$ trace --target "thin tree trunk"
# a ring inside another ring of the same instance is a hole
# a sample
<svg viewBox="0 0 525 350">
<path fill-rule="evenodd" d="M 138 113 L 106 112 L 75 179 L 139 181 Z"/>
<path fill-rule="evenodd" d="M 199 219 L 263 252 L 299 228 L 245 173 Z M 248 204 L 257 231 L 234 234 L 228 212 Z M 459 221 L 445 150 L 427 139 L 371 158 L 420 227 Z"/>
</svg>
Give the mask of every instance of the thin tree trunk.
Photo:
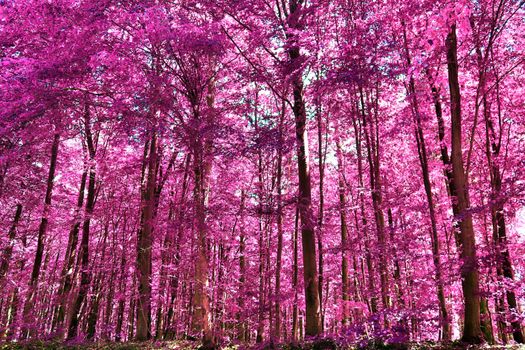
<svg viewBox="0 0 525 350">
<path fill-rule="evenodd" d="M 314 223 L 311 202 L 311 181 L 309 165 L 308 140 L 306 126 L 306 113 L 303 95 L 303 83 L 301 74 L 294 73 L 292 81 L 293 93 L 293 112 L 295 117 L 296 133 L 296 145 L 299 183 L 299 200 L 298 204 L 301 222 L 301 230 L 303 253 L 303 267 L 305 294 L 306 314 L 306 327 L 305 334 L 308 336 L 314 336 L 319 335 L 322 331 L 321 322 L 318 278 Z M 301 60 L 300 48 L 298 45 L 296 37 L 289 35 L 289 42 L 290 46 L 288 53 L 292 66 Z M 297 0 L 290 0 L 290 17 L 298 17 L 296 12 L 301 11 L 302 4 Z M 292 23 L 292 27 L 300 30 L 299 23 Z M 297 18 L 293 20 L 297 22 Z"/>
<path fill-rule="evenodd" d="M 16 237 L 17 229 L 19 221 L 21 217 L 22 211 L 22 204 L 18 203 L 16 207 L 15 215 L 10 229 L 8 235 L 8 245 L 4 250 L 2 256 L 0 264 L 0 287 L 3 281 L 6 276 L 8 271 L 13 249 L 14 241 Z"/>
<path fill-rule="evenodd" d="M 89 266 L 89 249 L 90 225 L 95 203 L 96 167 L 95 162 L 96 148 L 91 131 L 89 106 L 86 105 L 85 116 L 85 120 L 86 142 L 88 147 L 89 159 L 89 177 L 84 220 L 82 228 L 82 235 L 80 248 L 81 270 L 80 285 L 78 294 L 72 306 L 71 318 L 68 330 L 67 338 L 71 339 L 77 336 L 79 321 L 79 315 L 81 307 L 87 295 L 91 279 L 91 272 Z"/>
<path fill-rule="evenodd" d="M 503 132 L 500 128 L 498 136 L 495 129 L 487 99 L 485 88 L 483 85 L 482 89 L 483 93 L 482 103 L 483 101 L 486 136 L 486 155 L 490 171 L 491 199 L 492 202 L 491 213 L 493 232 L 493 239 L 495 246 L 497 271 L 499 275 L 510 280 L 514 280 L 514 273 L 507 243 L 506 226 L 504 210 L 504 201 L 501 197 L 502 183 L 502 174 L 497 160 L 501 149 L 501 133 Z M 513 316 L 511 323 L 513 337 L 516 342 L 521 344 L 525 342 L 520 322 Z M 510 313 L 513 314 L 518 312 L 518 304 L 515 293 L 512 289 L 506 288 L 505 293 Z M 499 91 L 499 83 L 496 83 L 496 100 L 498 108 L 498 115 L 501 126 L 501 113 Z"/>
<path fill-rule="evenodd" d="M 321 109 L 320 102 L 316 100 L 317 104 L 316 109 L 317 125 L 318 147 L 318 160 L 319 182 L 319 199 L 318 220 L 317 224 L 318 228 L 318 243 L 317 247 L 319 252 L 318 273 L 318 280 L 319 300 L 320 304 L 319 306 L 321 317 L 321 330 L 324 331 L 324 315 L 325 311 L 323 305 L 323 246 L 322 239 L 323 229 L 324 207 L 324 157 L 322 133 L 322 128 Z"/>
<path fill-rule="evenodd" d="M 105 260 L 106 251 L 107 245 L 107 239 L 109 232 L 109 221 L 107 221 L 104 226 L 104 233 L 102 243 L 102 251 L 99 264 L 98 271 L 94 280 L 92 291 L 91 302 L 90 310 L 87 317 L 87 339 L 92 340 L 95 336 L 96 332 L 96 328 L 99 316 L 100 303 L 102 287 L 106 281 L 105 272 L 102 271 Z M 108 285 L 112 284 L 111 278 Z"/>
<path fill-rule="evenodd" d="M 275 306 L 275 332 L 274 336 L 276 341 L 279 342 L 281 338 L 281 276 L 282 262 L 283 240 L 283 216 L 282 193 L 282 169 L 284 140 L 283 139 L 283 127 L 285 111 L 285 105 L 283 101 L 281 115 L 279 123 L 279 140 L 278 149 L 277 172 L 277 242 L 276 273 L 275 290 L 276 299 Z"/>
<path fill-rule="evenodd" d="M 244 308 L 245 304 L 244 302 L 245 298 L 246 266 L 246 258 L 245 254 L 246 244 L 246 240 L 244 219 L 245 211 L 245 203 L 246 193 L 244 189 L 241 190 L 240 209 L 240 226 L 239 249 L 239 272 L 240 270 L 239 284 L 238 305 L 239 309 L 237 313 L 237 323 L 238 321 L 237 330 L 237 338 L 241 341 L 246 341 L 247 326 L 244 321 Z"/>
<path fill-rule="evenodd" d="M 38 284 L 42 262 L 42 258 L 44 249 L 44 241 L 47 230 L 49 213 L 50 213 L 53 188 L 60 136 L 58 132 L 54 134 L 54 136 L 51 151 L 50 163 L 43 212 L 38 232 L 38 238 L 36 251 L 26 300 L 23 311 L 24 326 L 22 332 L 22 337 L 26 337 L 28 332 L 32 327 L 31 314 L 34 308 Z"/>
<path fill-rule="evenodd" d="M 257 152 L 258 157 L 257 162 L 258 196 L 259 203 L 259 216 L 258 214 L 259 230 L 258 244 L 259 254 L 259 278 L 258 301 L 258 313 L 256 342 L 260 344 L 263 340 L 264 329 L 265 293 L 266 290 L 265 285 L 265 260 L 264 237 L 263 238 L 265 227 L 263 214 L 265 210 L 264 193 L 262 154 L 261 148 L 259 148 Z M 255 132 L 259 134 L 258 117 L 257 111 L 258 103 L 258 90 L 255 94 L 254 121 Z"/>
<path fill-rule="evenodd" d="M 171 325 L 174 312 L 174 303 L 178 291 L 180 276 L 178 276 L 178 271 L 181 259 L 181 245 L 183 237 L 184 227 L 183 223 L 185 210 L 187 189 L 188 189 L 188 183 L 191 171 L 191 156 L 189 153 L 185 159 L 184 173 L 182 185 L 180 204 L 176 219 L 178 223 L 176 240 L 174 250 L 169 254 L 173 254 L 174 269 L 177 273 L 172 273 L 170 280 L 170 298 L 168 311 L 166 317 L 164 336 L 164 338 L 171 339 L 175 337 L 177 329 L 176 328 L 174 333 Z"/>
<path fill-rule="evenodd" d="M 361 216 L 362 228 L 364 234 L 365 254 L 365 258 L 368 271 L 368 276 L 367 285 L 370 302 L 369 306 L 372 313 L 376 313 L 378 311 L 374 277 L 374 267 L 371 253 L 369 232 L 368 227 L 368 223 L 365 210 L 364 191 L 364 186 L 362 144 L 362 136 L 361 127 L 355 119 L 353 119 L 353 123 L 356 142 L 358 173 L 359 197 L 359 204 Z"/>
<path fill-rule="evenodd" d="M 342 261 L 341 265 L 342 281 L 342 302 L 343 311 L 342 322 L 343 326 L 348 326 L 349 310 L 349 292 L 348 269 L 348 232 L 346 214 L 346 199 L 345 195 L 346 189 L 344 178 L 343 157 L 339 138 L 337 138 L 336 144 L 337 162 L 339 177 L 338 175 L 339 195 L 340 228 L 341 230 L 341 247 Z"/>
<path fill-rule="evenodd" d="M 57 297 L 59 305 L 56 314 L 53 328 L 62 326 L 65 316 L 69 294 L 73 286 L 73 278 L 74 266 L 78 241 L 78 235 L 80 230 L 81 220 L 81 210 L 83 205 L 88 172 L 87 160 L 82 174 L 80 186 L 77 202 L 77 206 L 75 214 L 74 222 L 70 230 L 68 240 L 68 244 L 61 273 L 60 282 L 60 286 Z"/>
<path fill-rule="evenodd" d="M 410 95 L 409 97 L 412 106 L 415 123 L 415 133 L 418 152 L 421 168 L 431 224 L 431 236 L 432 254 L 435 271 L 435 276 L 441 326 L 441 339 L 445 341 L 450 341 L 451 337 L 451 327 L 446 304 L 441 267 L 440 249 L 439 238 L 437 230 L 437 222 L 430 178 L 427 153 L 419 109 L 418 99 L 416 93 L 415 82 L 413 76 L 410 76 L 408 90 Z M 407 41 L 406 29 L 403 22 L 403 32 L 405 53 L 408 67 L 411 67 L 411 59 Z"/>
<path fill-rule="evenodd" d="M 385 226 L 384 214 L 382 208 L 382 191 L 380 175 L 379 141 L 379 137 L 377 129 L 377 120 L 366 121 L 372 115 L 367 115 L 365 107 L 365 100 L 362 88 L 359 88 L 362 111 L 362 117 L 363 127 L 366 143 L 370 175 L 370 187 L 372 194 L 372 201 L 374 212 L 379 250 L 379 269 L 381 289 L 381 296 L 383 308 L 386 309 L 390 307 L 388 268 L 386 253 Z M 376 88 L 376 107 L 374 113 L 378 114 L 377 107 L 378 92 Z M 385 325 L 388 326 L 388 321 L 385 317 Z M 378 119 L 376 115 L 374 119 Z"/>
<path fill-rule="evenodd" d="M 296 208 L 295 219 L 295 225 L 293 233 L 292 241 L 293 247 L 293 263 L 292 286 L 294 294 L 294 299 L 292 315 L 292 340 L 297 342 L 298 338 L 298 300 L 298 242 L 299 220 L 300 215 L 299 212 L 299 207 L 297 204 Z"/>
</svg>

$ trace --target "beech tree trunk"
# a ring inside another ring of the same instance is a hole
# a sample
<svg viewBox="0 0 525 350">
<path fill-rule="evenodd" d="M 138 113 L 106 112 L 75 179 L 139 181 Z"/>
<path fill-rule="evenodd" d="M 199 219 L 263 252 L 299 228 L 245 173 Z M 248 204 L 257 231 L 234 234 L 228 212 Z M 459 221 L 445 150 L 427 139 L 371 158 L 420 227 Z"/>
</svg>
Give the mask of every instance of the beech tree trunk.
<svg viewBox="0 0 525 350">
<path fill-rule="evenodd" d="M 366 142 L 367 153 L 367 157 L 369 165 L 370 188 L 374 213 L 379 251 L 379 270 L 381 289 L 381 296 L 383 308 L 386 309 L 390 307 L 388 266 L 386 252 L 385 227 L 384 213 L 382 207 L 382 188 L 380 174 L 380 157 L 378 127 L 377 115 L 378 111 L 378 88 L 376 85 L 376 94 L 374 104 L 374 114 L 370 111 L 367 113 L 364 93 L 362 88 L 359 88 L 361 105 L 363 129 Z M 389 321 L 385 318 L 385 325 L 388 325 Z"/>
<path fill-rule="evenodd" d="M 88 165 L 86 160 L 85 167 L 81 177 L 81 181 L 77 201 L 77 207 L 75 211 L 75 215 L 74 222 L 69 233 L 67 250 L 65 255 L 60 280 L 60 286 L 57 298 L 59 303 L 55 314 L 54 327 L 62 327 L 65 315 L 70 292 L 73 285 L 73 273 L 79 234 L 81 222 L 81 210 L 83 205 L 88 172 Z"/>
<path fill-rule="evenodd" d="M 194 192 L 195 212 L 197 231 L 197 256 L 195 264 L 195 289 L 193 299 L 193 310 L 192 327 L 194 331 L 202 334 L 203 338 L 203 345 L 206 347 L 211 347 L 213 343 L 209 321 L 210 308 L 207 290 L 208 286 L 208 270 L 206 234 L 205 212 L 205 192 L 204 165 L 202 143 L 194 148 Z"/>
<path fill-rule="evenodd" d="M 410 102 L 411 101 L 415 123 L 415 132 L 418 154 L 420 162 L 423 180 L 431 224 L 431 236 L 432 254 L 435 271 L 436 286 L 439 305 L 440 322 L 442 326 L 441 333 L 441 339 L 448 342 L 451 338 L 451 331 L 450 320 L 446 304 L 441 267 L 440 248 L 439 238 L 437 228 L 437 222 L 430 178 L 427 153 L 419 109 L 419 103 L 417 98 L 414 78 L 410 76 L 408 89 Z M 403 34 L 407 65 L 409 68 L 411 65 L 411 59 L 407 40 L 406 29 L 403 23 Z"/>
<path fill-rule="evenodd" d="M 356 142 L 357 162 L 358 172 L 359 200 L 359 204 L 362 228 L 364 235 L 365 253 L 365 257 L 368 273 L 367 285 L 368 289 L 368 295 L 370 300 L 369 304 L 369 308 L 372 313 L 376 313 L 378 309 L 377 305 L 378 301 L 376 296 L 374 274 L 375 272 L 371 253 L 369 232 L 368 227 L 368 222 L 365 210 L 364 190 L 364 177 L 362 147 L 362 127 L 354 117 L 353 123 Z"/>
<path fill-rule="evenodd" d="M 318 220 L 317 224 L 318 228 L 318 235 L 317 233 L 319 257 L 318 269 L 319 273 L 318 284 L 320 308 L 321 320 L 321 328 L 324 332 L 324 319 L 323 296 L 323 248 L 322 239 L 323 229 L 324 207 L 324 157 L 322 130 L 323 131 L 322 125 L 321 110 L 320 102 L 316 100 L 317 137 L 318 135 L 318 160 L 319 182 L 319 199 Z"/>
<path fill-rule="evenodd" d="M 293 263 L 292 282 L 292 286 L 294 294 L 294 300 L 292 314 L 292 340 L 297 342 L 298 338 L 298 326 L 299 328 L 298 319 L 299 315 L 298 304 L 298 243 L 299 221 L 299 208 L 298 203 L 296 207 L 295 220 L 295 224 L 293 233 L 292 237 L 293 251 Z"/>
<path fill-rule="evenodd" d="M 259 277 L 258 296 L 258 314 L 256 334 L 256 343 L 261 343 L 263 340 L 264 328 L 264 318 L 265 304 L 266 300 L 265 295 L 266 290 L 265 285 L 265 249 L 264 235 L 266 228 L 264 213 L 265 209 L 264 196 L 264 187 L 262 155 L 262 151 L 259 147 L 257 151 L 257 191 L 259 208 L 258 209 L 258 240 L 259 260 L 258 273 Z M 255 91 L 254 120 L 254 127 L 257 134 L 259 133 L 259 123 L 257 111 L 258 99 L 258 91 Z"/>
<path fill-rule="evenodd" d="M 321 322 L 319 292 L 319 285 L 317 269 L 317 263 L 313 214 L 311 204 L 311 181 L 309 163 L 308 140 L 306 126 L 306 113 L 303 95 L 303 83 L 301 73 L 293 73 L 296 75 L 292 78 L 293 96 L 293 112 L 295 117 L 296 135 L 296 145 L 299 183 L 299 197 L 298 204 L 301 222 L 301 230 L 303 253 L 303 267 L 305 294 L 306 314 L 306 325 L 305 334 L 308 336 L 314 336 L 319 335 L 322 331 Z M 295 37 L 289 36 L 290 48 L 288 52 L 292 66 L 297 65 L 301 57 L 300 50 Z M 296 29 L 300 29 L 296 12 L 301 10 L 302 3 L 297 0 L 291 0 L 289 4 L 290 10 L 290 26 Z"/>
<path fill-rule="evenodd" d="M 194 131 L 192 143 L 193 158 L 194 188 L 193 194 L 194 198 L 194 206 L 195 224 L 197 231 L 197 255 L 195 263 L 194 292 L 192 300 L 193 305 L 192 326 L 193 331 L 202 335 L 203 348 L 214 348 L 214 343 L 210 323 L 210 306 L 208 292 L 208 271 L 207 244 L 206 209 L 209 186 L 209 176 L 212 165 L 211 160 L 212 140 L 202 134 L 201 126 L 213 125 L 213 112 L 205 118 L 198 114 L 198 101 L 191 101 L 195 111 L 194 119 L 199 127 Z M 214 81 L 208 82 L 206 101 L 209 109 L 213 110 L 214 104 Z"/>
<path fill-rule="evenodd" d="M 506 224 L 505 220 L 503 199 L 501 198 L 502 182 L 502 175 L 497 160 L 501 145 L 498 140 L 490 114 L 489 108 L 487 105 L 486 98 L 484 97 L 485 108 L 484 113 L 485 117 L 487 134 L 486 139 L 486 153 L 490 169 L 491 191 L 492 189 L 491 199 L 493 203 L 491 210 L 491 215 L 493 231 L 493 240 L 495 244 L 497 271 L 499 276 L 502 276 L 510 280 L 514 280 L 514 273 L 507 243 Z M 518 343 L 524 343 L 524 337 L 520 323 L 516 318 L 512 317 L 511 326 L 514 340 Z M 518 312 L 518 305 L 515 293 L 512 289 L 506 289 L 505 293 L 510 313 L 513 314 Z"/>
<path fill-rule="evenodd" d="M 275 308 L 275 328 L 274 337 L 277 342 L 279 342 L 281 338 L 281 278 L 282 262 L 283 240 L 283 216 L 282 193 L 282 169 L 284 140 L 283 139 L 283 127 L 285 112 L 285 105 L 283 101 L 279 125 L 279 137 L 277 161 L 277 252 L 276 261 L 275 284 L 275 293 L 276 297 Z"/>
<path fill-rule="evenodd" d="M 245 211 L 245 203 L 246 193 L 244 189 L 241 190 L 240 209 L 240 226 L 239 249 L 239 268 L 240 272 L 239 283 L 239 287 L 238 305 L 239 309 L 237 313 L 237 322 L 238 320 L 237 338 L 241 341 L 246 341 L 247 339 L 246 333 L 248 332 L 247 326 L 243 320 L 244 316 L 244 299 L 246 276 L 246 258 L 245 254 L 246 246 L 245 225 L 244 221 Z"/>
<path fill-rule="evenodd" d="M 156 172 L 157 168 L 157 138 L 156 131 L 152 131 L 149 143 L 149 150 L 147 153 L 147 170 L 146 183 L 142 190 L 142 200 L 141 227 L 138 232 L 137 249 L 137 271 L 138 289 L 137 324 L 135 338 L 138 341 L 144 341 L 151 338 L 151 276 L 152 268 L 151 264 L 154 222 L 156 180 L 157 176 Z"/>
<path fill-rule="evenodd" d="M 71 339 L 77 336 L 79 321 L 79 316 L 81 307 L 84 302 L 88 292 L 91 280 L 91 273 L 89 265 L 89 245 L 91 217 L 92 217 L 95 203 L 96 167 L 95 161 L 96 151 L 96 145 L 91 130 L 91 125 L 89 106 L 86 106 L 84 123 L 85 122 L 86 143 L 88 148 L 89 160 L 89 177 L 84 219 L 82 229 L 82 233 L 80 249 L 81 271 L 79 291 L 76 298 L 73 303 L 71 313 L 71 318 L 68 329 L 67 338 Z"/>
<path fill-rule="evenodd" d="M 457 48 L 456 25 L 453 24 L 447 36 L 446 42 L 448 77 L 450 92 L 451 118 L 451 129 L 452 151 L 451 156 L 453 184 L 456 190 L 456 197 L 459 214 L 455 219 L 459 222 L 459 229 L 460 257 L 462 261 L 461 272 L 464 303 L 464 326 L 462 340 L 467 343 L 479 343 L 483 341 L 480 325 L 480 310 L 479 277 L 476 254 L 476 245 L 471 213 L 469 212 L 470 208 L 466 176 L 464 170 L 462 155 L 461 108 L 461 99 L 458 75 Z"/>
<path fill-rule="evenodd" d="M 16 234 L 19 221 L 21 217 L 22 211 L 22 204 L 18 203 L 16 206 L 16 210 L 12 224 L 8 234 L 8 246 L 4 249 L 1 260 L 0 265 L 0 286 L 2 286 L 2 283 L 9 269 L 10 262 L 12 254 L 14 241 L 16 237 Z"/>
<path fill-rule="evenodd" d="M 340 218 L 341 240 L 342 261 L 341 265 L 342 283 L 342 291 L 343 313 L 342 323 L 345 327 L 348 323 L 348 319 L 350 314 L 348 305 L 349 299 L 348 263 L 348 233 L 346 213 L 346 195 L 345 197 L 346 188 L 344 178 L 343 157 L 339 138 L 336 142 L 337 163 L 339 176 L 338 175 L 339 195 L 339 208 Z"/>
<path fill-rule="evenodd" d="M 40 273 L 44 248 L 44 241 L 47 230 L 49 213 L 51 208 L 51 204 L 58 151 L 60 136 L 59 132 L 55 132 L 53 140 L 51 150 L 50 164 L 49 168 L 43 212 L 38 232 L 38 238 L 33 267 L 29 284 L 28 292 L 23 311 L 24 326 L 22 330 L 22 337 L 26 337 L 28 332 L 31 328 L 30 324 L 32 323 L 31 316 L 34 307 L 35 295 L 37 293 L 38 281 Z"/>
</svg>

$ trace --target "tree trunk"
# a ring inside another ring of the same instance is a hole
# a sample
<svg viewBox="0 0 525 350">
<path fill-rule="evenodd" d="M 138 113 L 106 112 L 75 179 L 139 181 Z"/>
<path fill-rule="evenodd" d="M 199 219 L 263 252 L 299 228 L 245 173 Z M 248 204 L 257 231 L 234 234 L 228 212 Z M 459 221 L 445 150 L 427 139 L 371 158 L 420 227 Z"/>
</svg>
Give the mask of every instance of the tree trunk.
<svg viewBox="0 0 525 350">
<path fill-rule="evenodd" d="M 77 245 L 81 222 L 81 211 L 83 204 L 88 172 L 88 166 L 86 161 L 84 170 L 82 174 L 79 192 L 77 200 L 77 206 L 75 214 L 74 222 L 70 230 L 68 240 L 68 244 L 61 273 L 60 282 L 60 287 L 58 293 L 57 299 L 59 303 L 54 322 L 54 327 L 62 327 L 64 321 L 67 304 L 69 297 L 69 293 L 73 286 L 73 267 L 75 262 Z M 62 329 L 60 332 L 63 333 Z"/>
<path fill-rule="evenodd" d="M 324 331 L 324 315 L 325 311 L 323 305 L 323 245 L 322 241 L 324 209 L 324 157 L 322 133 L 322 129 L 321 108 L 320 103 L 317 99 L 316 111 L 317 123 L 318 149 L 318 160 L 319 182 L 319 199 L 318 220 L 317 224 L 318 228 L 318 243 L 319 258 L 318 269 L 319 273 L 318 282 L 319 297 L 321 320 L 321 330 Z"/>
<path fill-rule="evenodd" d="M 339 137 L 336 142 L 337 163 L 339 176 L 338 175 L 339 195 L 339 206 L 340 218 L 342 262 L 341 268 L 342 278 L 342 293 L 343 311 L 342 322 L 343 326 L 348 326 L 349 310 L 348 306 L 349 298 L 348 264 L 348 234 L 346 214 L 346 200 L 345 196 L 346 188 L 344 178 L 343 157 Z"/>
<path fill-rule="evenodd" d="M 464 326 L 462 340 L 467 343 L 479 343 L 483 341 L 480 325 L 480 310 L 479 277 L 476 254 L 476 246 L 471 213 L 470 214 L 467 180 L 464 170 L 462 155 L 461 108 L 461 99 L 458 75 L 457 48 L 456 25 L 453 24 L 447 37 L 446 41 L 448 77 L 450 92 L 451 114 L 452 125 L 451 129 L 452 151 L 451 157 L 453 181 L 456 191 L 457 204 L 460 216 L 455 218 L 459 223 L 460 233 L 459 238 L 460 248 L 462 285 L 464 302 Z"/>
<path fill-rule="evenodd" d="M 292 79 L 293 95 L 293 112 L 295 117 L 296 135 L 296 145 L 299 185 L 299 199 L 298 204 L 301 222 L 301 230 L 303 253 L 303 268 L 305 295 L 306 313 L 306 327 L 305 334 L 308 336 L 315 336 L 322 333 L 321 323 L 318 276 L 317 269 L 317 263 L 313 214 L 311 204 L 311 181 L 309 163 L 308 143 L 306 125 L 306 113 L 303 95 L 303 83 L 301 73 L 295 73 Z M 289 41 L 290 47 L 288 51 L 291 66 L 297 65 L 301 60 L 300 48 L 299 48 L 296 37 L 289 35 Z M 301 5 L 298 0 L 290 0 L 290 17 L 297 17 L 297 13 L 300 9 Z M 300 29 L 298 22 L 290 25 L 296 29 Z M 297 21 L 297 18 L 295 18 L 290 21 Z"/>
<path fill-rule="evenodd" d="M 22 206 L 19 202 L 16 207 L 15 215 L 10 229 L 8 235 L 8 246 L 4 249 L 1 260 L 0 265 L 0 287 L 2 284 L 3 280 L 6 276 L 8 271 L 13 249 L 14 242 L 16 235 L 18 224 L 21 217 L 22 211 Z"/>
<path fill-rule="evenodd" d="M 450 341 L 451 337 L 451 327 L 446 304 L 441 267 L 440 249 L 439 238 L 437 230 L 437 224 L 428 164 L 428 160 L 425 141 L 423 131 L 419 109 L 419 105 L 416 93 L 415 82 L 413 76 L 410 76 L 408 90 L 413 112 L 415 123 L 415 132 L 418 154 L 420 162 L 426 196 L 431 224 L 431 234 L 432 254 L 435 271 L 435 276 L 441 326 L 441 339 L 445 341 Z M 404 46 L 406 55 L 407 65 L 409 68 L 411 65 L 411 59 L 407 41 L 406 29 L 403 25 Z"/>
<path fill-rule="evenodd" d="M 193 299 L 193 310 L 192 327 L 194 332 L 202 334 L 204 347 L 212 347 L 212 338 L 209 320 L 210 309 L 207 289 L 208 285 L 208 270 L 206 234 L 205 211 L 205 195 L 204 162 L 202 152 L 202 143 L 194 148 L 194 191 L 195 213 L 196 223 L 198 236 L 197 237 L 197 256 L 195 264 L 195 289 Z"/>
<path fill-rule="evenodd" d="M 292 286 L 294 294 L 294 299 L 292 315 L 292 340 L 297 342 L 298 338 L 298 300 L 298 242 L 299 220 L 299 208 L 298 203 L 296 207 L 295 220 L 295 225 L 293 233 L 292 241 L 293 247 L 293 263 Z"/>
<path fill-rule="evenodd" d="M 278 149 L 277 172 L 277 249 L 275 280 L 275 293 L 276 297 L 275 308 L 275 331 L 274 336 L 276 341 L 279 342 L 281 338 L 281 276 L 282 262 L 283 240 L 283 216 L 282 193 L 282 173 L 283 151 L 284 144 L 283 143 L 283 127 L 285 111 L 285 106 L 283 101 L 280 121 L 279 122 L 279 138 Z"/>
<path fill-rule="evenodd" d="M 246 258 L 245 254 L 246 244 L 246 240 L 244 219 L 245 211 L 245 202 L 246 194 L 244 189 L 241 190 L 240 209 L 240 226 L 239 249 L 239 265 L 240 275 L 239 280 L 238 305 L 239 309 L 237 313 L 237 320 L 238 324 L 237 335 L 237 339 L 241 341 L 246 341 L 247 326 L 243 318 L 245 317 L 244 312 L 244 308 L 246 273 Z"/>
<path fill-rule="evenodd" d="M 51 208 L 51 204 L 58 151 L 60 136 L 58 132 L 54 134 L 54 136 L 51 151 L 50 164 L 47 182 L 46 192 L 42 217 L 38 232 L 38 237 L 37 246 L 35 254 L 35 258 L 31 276 L 26 300 L 23 311 L 24 326 L 22 332 L 22 337 L 26 337 L 30 326 L 32 323 L 31 314 L 33 310 L 38 284 L 42 262 L 42 258 L 44 249 L 44 241 L 47 230 L 49 213 Z"/>
<path fill-rule="evenodd" d="M 264 240 L 265 222 L 264 213 L 265 209 L 264 196 L 264 192 L 262 154 L 261 148 L 259 148 L 257 152 L 258 157 L 257 162 L 258 195 L 259 205 L 259 212 L 258 216 L 259 228 L 258 244 L 259 254 L 259 278 L 258 301 L 258 316 L 256 333 L 256 343 L 261 343 L 263 340 L 264 330 L 264 326 L 265 296 L 265 257 Z M 255 95 L 254 124 L 255 132 L 259 133 L 257 109 L 258 101 L 258 93 L 256 90 Z"/>
<path fill-rule="evenodd" d="M 499 130 L 499 136 L 496 132 L 487 99 L 485 87 L 482 87 L 483 97 L 484 114 L 486 133 L 486 154 L 490 171 L 491 198 L 492 204 L 491 211 L 491 215 L 493 231 L 493 240 L 495 245 L 496 261 L 498 276 L 506 278 L 510 280 L 514 280 L 514 272 L 508 248 L 507 241 L 506 226 L 504 210 L 504 201 L 501 194 L 503 180 L 500 168 L 498 164 L 498 159 L 501 147 L 501 136 L 502 130 Z M 512 316 L 511 324 L 513 337 L 516 342 L 521 344 L 525 342 L 521 326 L 519 320 Z M 515 293 L 512 289 L 506 288 L 505 293 L 511 315 L 518 312 L 518 305 Z M 498 110 L 499 124 L 502 125 L 501 119 L 502 119 L 500 106 L 499 87 L 499 83 L 496 83 L 496 99 L 498 106 Z M 482 79 L 483 85 L 486 79 Z"/>
<path fill-rule="evenodd" d="M 362 229 L 364 233 L 365 254 L 365 258 L 368 271 L 367 288 L 368 286 L 368 295 L 370 300 L 369 307 L 371 312 L 374 313 L 378 312 L 374 276 L 374 267 L 372 259 L 368 226 L 368 222 L 365 210 L 364 191 L 363 163 L 362 146 L 362 139 L 361 124 L 360 126 L 354 117 L 353 122 L 356 143 L 357 161 L 358 171 L 359 201 Z"/>
<path fill-rule="evenodd" d="M 137 321 L 135 340 L 140 341 L 144 341 L 150 339 L 151 335 L 151 295 L 152 249 L 154 224 L 155 200 L 156 179 L 157 175 L 157 138 L 156 131 L 152 131 L 150 139 L 148 144 L 149 148 L 147 159 L 147 169 L 146 184 L 142 191 L 142 201 L 141 228 L 139 229 L 137 245 L 137 270 L 138 290 Z"/>
<path fill-rule="evenodd" d="M 120 263 L 120 271 L 119 296 L 117 312 L 116 318 L 115 337 L 115 342 L 120 342 L 122 338 L 122 330 L 124 318 L 125 304 L 126 300 L 125 299 L 126 282 L 127 278 L 126 267 L 126 250 L 122 248 Z M 124 222 L 126 222 L 126 215 L 124 215 Z M 124 234 L 126 230 L 123 229 Z"/>
<path fill-rule="evenodd" d="M 85 117 L 86 142 L 88 147 L 89 159 L 89 177 L 84 220 L 82 228 L 82 233 L 80 249 L 81 269 L 80 285 L 78 294 L 72 306 L 71 318 L 68 330 L 67 338 L 71 339 L 77 336 L 79 321 L 79 315 L 81 307 L 87 295 L 91 279 L 91 272 L 89 266 L 89 247 L 90 225 L 95 203 L 96 167 L 95 161 L 96 149 L 91 131 L 89 106 L 86 106 Z"/>
</svg>

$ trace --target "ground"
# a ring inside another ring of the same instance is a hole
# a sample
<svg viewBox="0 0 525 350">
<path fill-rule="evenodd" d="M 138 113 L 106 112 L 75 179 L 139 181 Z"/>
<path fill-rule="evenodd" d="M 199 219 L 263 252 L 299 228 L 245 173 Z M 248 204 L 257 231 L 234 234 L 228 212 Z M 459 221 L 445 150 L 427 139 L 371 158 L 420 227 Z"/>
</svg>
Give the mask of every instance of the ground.
<svg viewBox="0 0 525 350">
<path fill-rule="evenodd" d="M 459 343 L 444 344 L 426 343 L 415 343 L 388 345 L 372 344 L 360 347 L 354 346 L 341 346 L 330 340 L 324 340 L 313 342 L 306 342 L 295 344 L 284 344 L 276 346 L 272 346 L 269 344 L 247 346 L 233 345 L 224 345 L 219 349 L 230 350 L 268 350 L 272 349 L 291 350 L 381 350 L 484 350 L 512 350 L 525 349 L 525 346 L 511 345 L 504 346 L 500 345 L 466 346 Z M 136 343 L 132 342 L 124 343 L 90 343 L 80 344 L 49 342 L 33 342 L 23 343 L 0 343 L 0 350 L 49 350 L 53 349 L 62 350 L 72 350 L 76 349 L 85 350 L 96 350 L 100 349 L 109 350 L 123 350 L 156 349 L 161 350 L 165 349 L 188 350 L 195 350 L 199 349 L 199 343 L 187 341 L 153 342 Z"/>
</svg>

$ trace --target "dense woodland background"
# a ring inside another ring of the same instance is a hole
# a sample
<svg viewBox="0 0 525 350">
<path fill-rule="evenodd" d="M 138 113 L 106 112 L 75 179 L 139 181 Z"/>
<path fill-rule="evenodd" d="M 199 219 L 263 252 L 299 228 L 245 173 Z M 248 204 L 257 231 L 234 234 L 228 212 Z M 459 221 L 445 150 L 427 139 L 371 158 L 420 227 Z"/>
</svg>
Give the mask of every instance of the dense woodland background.
<svg viewBox="0 0 525 350">
<path fill-rule="evenodd" d="M 198 339 L 208 348 L 227 343 L 291 342 L 314 336 L 332 337 L 351 345 L 374 340 L 387 343 L 461 340 L 467 343 L 524 343 L 525 271 L 525 1 L 510 0 L 372 0 L 96 0 L 0 0 L 0 340 L 123 341 Z"/>
</svg>

